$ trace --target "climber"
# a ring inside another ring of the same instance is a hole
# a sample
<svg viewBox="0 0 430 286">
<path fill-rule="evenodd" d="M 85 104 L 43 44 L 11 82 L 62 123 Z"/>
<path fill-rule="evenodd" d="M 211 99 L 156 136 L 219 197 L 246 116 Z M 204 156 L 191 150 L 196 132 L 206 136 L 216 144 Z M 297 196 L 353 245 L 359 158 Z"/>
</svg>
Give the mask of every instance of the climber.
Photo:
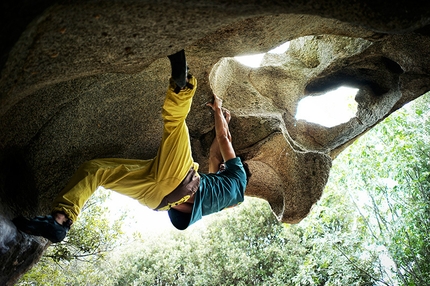
<svg viewBox="0 0 430 286">
<path fill-rule="evenodd" d="M 157 211 L 167 210 L 171 221 L 177 229 L 183 230 L 205 216 L 242 202 L 250 173 L 245 163 L 235 154 L 228 125 L 231 113 L 222 107 L 222 100 L 214 94 L 214 102 L 206 104 L 214 111 L 216 136 L 210 148 L 209 165 L 209 174 L 198 173 L 199 164 L 195 162 L 192 157 L 189 134 L 185 120 L 190 110 L 193 97 L 197 87 L 197 79 L 189 74 L 184 50 L 168 56 L 170 61 L 172 73 L 162 112 L 164 127 L 161 143 L 155 158 L 147 160 L 123 159 L 94 159 L 82 164 L 66 186 L 53 202 L 52 214 L 33 218 L 29 220 L 23 217 L 17 217 L 13 221 L 18 229 L 26 233 L 47 238 L 52 242 L 59 242 L 64 239 L 68 231 L 79 215 L 84 204 L 99 186 L 124 194 Z"/>
</svg>

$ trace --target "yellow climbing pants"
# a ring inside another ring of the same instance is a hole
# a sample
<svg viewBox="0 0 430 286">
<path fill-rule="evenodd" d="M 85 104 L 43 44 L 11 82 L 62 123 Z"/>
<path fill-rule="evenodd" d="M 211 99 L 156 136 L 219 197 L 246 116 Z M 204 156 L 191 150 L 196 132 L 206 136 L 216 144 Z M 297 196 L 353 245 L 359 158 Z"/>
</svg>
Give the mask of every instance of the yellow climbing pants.
<svg viewBox="0 0 430 286">
<path fill-rule="evenodd" d="M 174 83 L 170 83 L 164 103 L 162 113 L 164 124 L 164 129 L 161 143 L 155 158 L 148 160 L 122 159 L 116 158 L 91 160 L 82 164 L 67 185 L 55 199 L 53 205 L 53 211 L 63 211 L 69 219 L 75 222 L 85 203 L 99 186 L 115 191 L 135 199 L 152 209 L 157 208 L 164 197 L 173 191 L 182 181 L 193 166 L 197 173 L 199 165 L 193 161 L 188 130 L 185 120 L 190 110 L 193 97 L 197 87 L 197 81 L 193 76 L 189 81 L 193 88 L 186 87 L 177 94 L 174 91 Z"/>
</svg>

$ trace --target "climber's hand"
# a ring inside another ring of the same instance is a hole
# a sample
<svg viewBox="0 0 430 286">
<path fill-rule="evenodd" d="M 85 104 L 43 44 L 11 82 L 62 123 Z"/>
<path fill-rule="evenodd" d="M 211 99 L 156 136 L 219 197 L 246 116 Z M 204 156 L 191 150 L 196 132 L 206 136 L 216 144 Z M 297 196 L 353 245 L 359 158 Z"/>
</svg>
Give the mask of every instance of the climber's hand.
<svg viewBox="0 0 430 286">
<path fill-rule="evenodd" d="M 214 98 L 212 103 L 207 103 L 206 105 L 210 107 L 215 111 L 216 109 L 220 109 L 222 106 L 222 99 L 216 95 L 214 93 L 213 96 Z"/>
</svg>

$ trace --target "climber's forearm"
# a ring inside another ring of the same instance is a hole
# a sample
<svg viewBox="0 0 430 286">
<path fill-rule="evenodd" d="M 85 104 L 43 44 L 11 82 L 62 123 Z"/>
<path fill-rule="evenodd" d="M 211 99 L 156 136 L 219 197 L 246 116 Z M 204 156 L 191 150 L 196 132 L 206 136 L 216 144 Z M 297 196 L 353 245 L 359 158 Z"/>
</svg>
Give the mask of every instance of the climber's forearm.
<svg viewBox="0 0 430 286">
<path fill-rule="evenodd" d="M 223 160 L 226 161 L 236 157 L 235 151 L 234 151 L 231 140 L 231 136 L 228 124 L 223 114 L 222 108 L 217 106 L 217 107 L 213 108 L 214 112 L 215 126 L 216 137 Z"/>
</svg>

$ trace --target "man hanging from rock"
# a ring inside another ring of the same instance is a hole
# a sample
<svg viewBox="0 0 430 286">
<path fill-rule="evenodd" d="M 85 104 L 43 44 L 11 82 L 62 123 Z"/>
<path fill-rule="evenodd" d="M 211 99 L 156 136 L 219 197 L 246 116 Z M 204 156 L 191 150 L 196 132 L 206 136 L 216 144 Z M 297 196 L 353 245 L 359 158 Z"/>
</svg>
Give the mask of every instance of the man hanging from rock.
<svg viewBox="0 0 430 286">
<path fill-rule="evenodd" d="M 216 136 L 210 148 L 209 174 L 198 173 L 198 164 L 192 158 L 188 128 L 185 121 L 191 107 L 192 99 L 197 89 L 197 80 L 189 74 L 184 51 L 168 56 L 173 70 L 163 107 L 162 112 L 164 127 L 161 143 L 155 158 L 148 160 L 122 159 L 97 159 L 86 162 L 80 167 L 63 190 L 54 201 L 51 215 L 36 217 L 29 220 L 23 217 L 18 217 L 13 220 L 18 229 L 26 233 L 47 238 L 53 242 L 59 242 L 63 240 L 73 223 L 78 217 L 85 203 L 99 186 L 116 191 L 137 200 L 152 209 L 160 211 L 167 210 L 173 225 L 178 229 L 183 230 L 206 215 L 217 212 L 225 208 L 236 205 L 244 200 L 244 194 L 250 172 L 247 167 L 235 153 L 233 147 L 228 125 L 230 113 L 222 107 L 222 100 L 214 94 L 213 103 L 208 103 L 214 112 Z"/>
</svg>

